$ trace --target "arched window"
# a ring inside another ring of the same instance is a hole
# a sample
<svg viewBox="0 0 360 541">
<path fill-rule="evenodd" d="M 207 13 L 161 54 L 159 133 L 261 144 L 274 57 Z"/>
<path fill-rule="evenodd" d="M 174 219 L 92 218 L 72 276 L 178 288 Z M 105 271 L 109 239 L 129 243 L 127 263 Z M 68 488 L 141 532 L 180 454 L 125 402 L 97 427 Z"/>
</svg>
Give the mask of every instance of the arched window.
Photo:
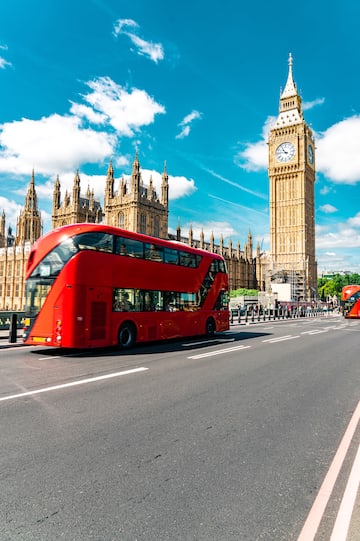
<svg viewBox="0 0 360 541">
<path fill-rule="evenodd" d="M 122 228 L 124 228 L 125 223 L 125 219 L 124 214 L 123 212 L 120 212 L 118 218 L 118 226 Z"/>
<path fill-rule="evenodd" d="M 146 234 L 146 225 L 147 219 L 146 221 L 146 216 L 145 214 L 141 214 L 140 219 L 140 233 L 145 234 Z"/>
</svg>

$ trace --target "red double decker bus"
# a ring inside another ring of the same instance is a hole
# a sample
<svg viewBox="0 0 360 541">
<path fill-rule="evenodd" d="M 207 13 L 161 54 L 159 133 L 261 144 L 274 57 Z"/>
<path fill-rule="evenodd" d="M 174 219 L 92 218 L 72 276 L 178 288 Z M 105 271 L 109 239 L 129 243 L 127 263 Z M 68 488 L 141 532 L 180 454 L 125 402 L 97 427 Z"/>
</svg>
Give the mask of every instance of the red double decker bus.
<svg viewBox="0 0 360 541">
<path fill-rule="evenodd" d="M 228 277 L 224 260 L 220 255 L 189 247 L 182 243 L 163 240 L 109 226 L 85 223 L 60 227 L 41 237 L 33 246 L 27 263 L 25 321 L 23 340 L 26 344 L 36 344 L 68 348 L 91 348 L 117 345 L 121 348 L 129 348 L 136 343 L 204 334 L 211 336 L 216 332 L 228 330 L 229 326 L 228 295 Z"/>
<path fill-rule="evenodd" d="M 341 301 L 342 311 L 345 318 L 360 318 L 360 285 L 347 285 L 342 288 L 342 294 Z"/>
</svg>

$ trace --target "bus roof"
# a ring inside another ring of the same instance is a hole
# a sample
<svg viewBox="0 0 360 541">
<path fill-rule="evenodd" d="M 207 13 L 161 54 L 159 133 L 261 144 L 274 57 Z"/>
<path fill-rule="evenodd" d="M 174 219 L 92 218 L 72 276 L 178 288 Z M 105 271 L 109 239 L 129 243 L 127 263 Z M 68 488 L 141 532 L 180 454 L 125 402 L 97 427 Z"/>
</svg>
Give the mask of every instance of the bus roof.
<svg viewBox="0 0 360 541">
<path fill-rule="evenodd" d="M 101 232 L 133 239 L 158 245 L 164 247 L 182 250 L 189 253 L 196 253 L 207 257 L 212 256 L 217 259 L 224 259 L 221 255 L 197 248 L 192 247 L 184 243 L 178 241 L 162 239 L 139 233 L 133 232 L 117 227 L 103 224 L 85 223 L 74 223 L 76 224 L 65 225 L 52 230 L 46 233 L 33 244 L 28 263 L 28 270 L 32 264 L 32 257 L 36 250 L 36 258 L 39 262 L 48 253 L 67 238 L 72 237 L 78 234 L 89 232 Z"/>
</svg>

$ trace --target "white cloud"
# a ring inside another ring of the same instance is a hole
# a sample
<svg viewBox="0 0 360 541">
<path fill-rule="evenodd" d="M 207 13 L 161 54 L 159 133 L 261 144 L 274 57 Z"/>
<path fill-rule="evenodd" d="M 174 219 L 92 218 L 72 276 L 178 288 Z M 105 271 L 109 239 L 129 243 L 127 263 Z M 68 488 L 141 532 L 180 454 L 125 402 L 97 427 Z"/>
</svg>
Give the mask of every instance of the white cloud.
<svg viewBox="0 0 360 541">
<path fill-rule="evenodd" d="M 339 222 L 330 226 L 316 226 L 316 249 L 337 250 L 345 248 L 347 249 L 352 248 L 360 248 L 360 212 L 355 217 L 351 218 L 344 222 Z"/>
<path fill-rule="evenodd" d="M 71 171 L 87 163 L 100 163 L 114 154 L 121 137 L 129 137 L 140 131 L 142 126 L 146 126 L 154 122 L 156 114 L 165 113 L 165 109 L 144 91 L 135 88 L 128 92 L 107 77 L 96 79 L 86 84 L 92 91 L 82 97 L 88 105 L 71 102 L 70 114 L 62 116 L 55 114 L 37 120 L 25 119 L 0 125 L 0 172 L 9 172 L 13 174 L 28 174 L 34 168 L 36 173 L 46 175 L 61 174 Z M 123 158 L 121 163 L 126 163 Z"/>
<path fill-rule="evenodd" d="M 118 19 L 114 25 L 113 33 L 116 37 L 122 34 L 127 36 L 135 46 L 137 54 L 147 57 L 156 63 L 160 60 L 164 60 L 164 50 L 162 44 L 150 42 L 145 40 L 138 35 L 139 27 L 138 23 L 131 19 Z"/>
<path fill-rule="evenodd" d="M 92 124 L 100 124 L 98 125 L 104 124 L 107 118 L 105 114 L 99 113 L 92 108 L 83 104 L 79 104 L 71 102 L 72 103 L 70 111 L 73 115 L 88 120 Z"/>
<path fill-rule="evenodd" d="M 197 188 L 193 179 L 189 179 L 183 176 L 173 176 L 168 173 L 169 191 L 169 200 L 173 200 L 178 199 L 182 197 L 188 196 L 195 192 Z M 162 172 L 161 173 L 154 170 L 141 169 L 141 173 L 143 181 L 145 185 L 149 185 L 150 177 L 152 176 L 153 183 L 158 196 L 162 195 L 161 194 Z M 131 175 L 124 174 L 124 178 L 130 179 Z"/>
<path fill-rule="evenodd" d="M 21 211 L 23 210 L 23 205 L 21 205 L 12 200 L 6 198 L 0 195 L 0 204 L 1 214 L 3 209 L 5 210 L 6 228 L 10 225 L 12 226 L 13 234 L 15 233 L 14 227 L 16 224 Z"/>
<path fill-rule="evenodd" d="M 9 62 L 5 60 L 6 59 L 0 56 L 0 69 L 4 69 L 8 66 L 9 66 L 13 65 Z"/>
<path fill-rule="evenodd" d="M 360 212 L 356 214 L 355 217 L 349 218 L 348 222 L 351 226 L 355 227 L 359 227 L 360 230 Z"/>
<path fill-rule="evenodd" d="M 321 105 L 325 102 L 325 98 L 319 98 L 309 102 L 303 102 L 302 105 L 303 111 L 309 110 L 315 107 L 316 106 Z"/>
<path fill-rule="evenodd" d="M 318 171 L 322 173 L 329 179 L 336 183 L 354 184 L 360 181 L 360 116 L 353 116 L 333 125 L 324 132 L 317 135 L 316 140 L 316 166 Z"/>
<path fill-rule="evenodd" d="M 330 204 L 326 204 L 320 207 L 319 208 L 320 211 L 325 213 L 328 214 L 337 212 L 338 210 L 337 208 Z"/>
<path fill-rule="evenodd" d="M 181 132 L 177 135 L 176 134 L 176 139 L 181 139 L 188 136 L 190 134 L 192 122 L 197 119 L 201 119 L 202 115 L 199 111 L 195 110 L 192 111 L 192 112 L 185 116 L 183 120 L 177 125 L 182 128 Z"/>
<path fill-rule="evenodd" d="M 37 173 L 49 174 L 72 170 L 82 163 L 96 163 L 111 155 L 115 146 L 115 136 L 104 132 L 97 132 L 91 129 L 82 129 L 80 118 L 73 116 L 62 116 L 54 114 L 48 117 L 44 117 L 38 121 L 26 119 L 0 125 L 0 172 L 11 172 L 17 174 L 28 174 L 34 166 Z"/>
<path fill-rule="evenodd" d="M 4 69 L 8 66 L 12 66 L 11 62 L 9 62 L 2 56 L 0 56 L 0 69 Z M 8 47 L 5 45 L 0 45 L 0 50 L 8 50 Z"/>
<path fill-rule="evenodd" d="M 143 90 L 134 88 L 129 92 L 121 86 L 108 77 L 101 77 L 87 83 L 92 92 L 82 97 L 92 106 L 92 108 L 101 115 L 105 115 L 108 122 L 116 131 L 118 135 L 130 137 L 143 126 L 153 123 L 156 114 L 165 114 L 165 108 L 157 102 Z"/>
<path fill-rule="evenodd" d="M 238 166 L 247 171 L 260 171 L 268 168 L 268 148 L 267 143 L 269 132 L 277 117 L 269 116 L 266 120 L 262 130 L 262 136 L 260 141 L 253 143 L 246 143 L 241 145 L 245 148 L 238 152 L 234 160 Z"/>
</svg>

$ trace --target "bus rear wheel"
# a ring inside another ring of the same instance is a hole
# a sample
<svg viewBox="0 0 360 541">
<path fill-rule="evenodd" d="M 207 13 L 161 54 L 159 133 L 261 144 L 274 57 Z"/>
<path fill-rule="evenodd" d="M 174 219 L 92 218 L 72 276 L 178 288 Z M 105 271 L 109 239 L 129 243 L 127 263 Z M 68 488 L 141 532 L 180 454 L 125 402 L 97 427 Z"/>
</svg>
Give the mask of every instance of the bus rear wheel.
<svg viewBox="0 0 360 541">
<path fill-rule="evenodd" d="M 131 323 L 124 323 L 120 328 L 118 335 L 118 344 L 121 350 L 122 349 L 130 349 L 135 344 L 136 338 L 136 330 L 135 326 Z"/>
<path fill-rule="evenodd" d="M 215 323 L 213 319 L 211 318 L 209 318 L 206 323 L 206 336 L 210 337 L 214 336 L 215 332 Z"/>
</svg>

